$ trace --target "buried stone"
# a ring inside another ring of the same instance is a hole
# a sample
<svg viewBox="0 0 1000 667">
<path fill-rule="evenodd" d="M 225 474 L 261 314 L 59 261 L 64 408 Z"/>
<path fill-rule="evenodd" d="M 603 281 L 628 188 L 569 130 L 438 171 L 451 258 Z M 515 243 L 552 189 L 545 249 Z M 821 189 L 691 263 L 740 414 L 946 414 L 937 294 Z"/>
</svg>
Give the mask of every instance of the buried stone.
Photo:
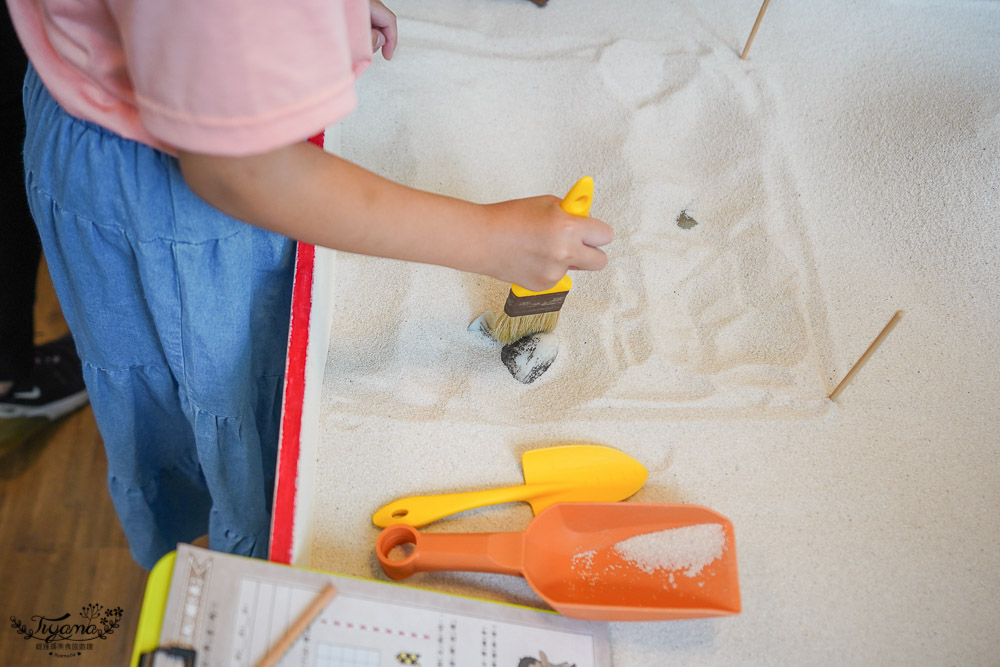
<svg viewBox="0 0 1000 667">
<path fill-rule="evenodd" d="M 698 223 L 694 218 L 689 215 L 686 209 L 681 211 L 676 220 L 677 226 L 685 230 L 689 230 L 696 226 Z"/>
<path fill-rule="evenodd" d="M 515 379 L 524 384 L 532 383 L 545 373 L 555 360 L 558 353 L 559 343 L 558 335 L 551 332 L 542 332 L 526 336 L 504 346 L 501 351 L 501 360 Z"/>
</svg>

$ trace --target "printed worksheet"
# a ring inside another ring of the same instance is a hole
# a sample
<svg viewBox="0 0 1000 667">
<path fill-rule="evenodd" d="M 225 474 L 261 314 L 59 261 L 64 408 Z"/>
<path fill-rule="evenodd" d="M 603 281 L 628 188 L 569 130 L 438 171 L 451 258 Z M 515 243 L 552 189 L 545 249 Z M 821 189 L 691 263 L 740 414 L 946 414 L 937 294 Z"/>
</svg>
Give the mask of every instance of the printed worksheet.
<svg viewBox="0 0 1000 667">
<path fill-rule="evenodd" d="M 439 667 L 611 667 L 607 624 L 570 619 L 551 613 L 420 590 L 406 586 L 328 574 L 181 545 L 178 549 L 159 645 L 194 648 L 198 667 L 225 665 L 253 667 L 285 633 L 327 583 L 333 583 L 339 593 L 290 648 L 279 664 L 283 667 L 397 667 L 404 665 Z M 155 666 L 181 664 L 177 658 L 157 657 Z"/>
</svg>

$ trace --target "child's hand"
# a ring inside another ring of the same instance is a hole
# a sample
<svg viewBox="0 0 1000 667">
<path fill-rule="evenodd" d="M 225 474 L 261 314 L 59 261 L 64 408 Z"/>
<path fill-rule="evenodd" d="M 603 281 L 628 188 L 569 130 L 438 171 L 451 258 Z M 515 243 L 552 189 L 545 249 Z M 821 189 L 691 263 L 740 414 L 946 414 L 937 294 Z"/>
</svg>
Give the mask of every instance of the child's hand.
<svg viewBox="0 0 1000 667">
<path fill-rule="evenodd" d="M 512 282 L 534 292 L 548 289 L 561 279 L 568 269 L 599 270 L 607 265 L 607 256 L 598 248 L 611 242 L 614 235 L 612 228 L 601 220 L 568 214 L 560 208 L 560 199 L 552 196 L 542 196 L 487 205 L 493 229 L 487 265 L 479 271 L 508 282 Z"/>
<path fill-rule="evenodd" d="M 391 60 L 396 47 L 398 35 L 396 17 L 394 13 L 385 7 L 380 0 L 371 0 L 370 9 L 372 32 L 372 42 L 373 54 L 381 48 L 383 57 L 387 60 Z"/>
</svg>

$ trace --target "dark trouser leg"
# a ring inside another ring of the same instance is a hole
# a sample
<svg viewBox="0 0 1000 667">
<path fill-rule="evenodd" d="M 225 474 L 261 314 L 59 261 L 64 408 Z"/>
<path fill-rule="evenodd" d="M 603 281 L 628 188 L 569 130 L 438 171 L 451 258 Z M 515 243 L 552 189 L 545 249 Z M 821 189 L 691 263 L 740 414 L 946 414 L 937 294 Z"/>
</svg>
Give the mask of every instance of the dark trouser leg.
<svg viewBox="0 0 1000 667">
<path fill-rule="evenodd" d="M 22 83 L 27 61 L 16 37 L 7 12 L 1 10 L 3 34 L 0 38 L 1 77 L 0 102 L 3 111 L 0 120 L 0 200 L 3 204 L 0 214 L 0 381 L 26 379 L 32 368 L 34 356 L 34 329 L 33 314 L 36 281 L 40 257 L 40 247 L 37 232 L 29 211 L 25 193 L 22 154 L 25 126 L 22 102 Z"/>
</svg>

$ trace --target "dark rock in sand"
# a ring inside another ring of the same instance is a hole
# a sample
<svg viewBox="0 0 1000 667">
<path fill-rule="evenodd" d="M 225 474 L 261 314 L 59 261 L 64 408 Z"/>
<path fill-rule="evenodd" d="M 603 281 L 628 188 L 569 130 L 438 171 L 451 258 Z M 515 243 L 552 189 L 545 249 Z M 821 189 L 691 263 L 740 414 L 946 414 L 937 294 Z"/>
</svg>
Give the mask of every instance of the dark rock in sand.
<svg viewBox="0 0 1000 667">
<path fill-rule="evenodd" d="M 504 346 L 501 351 L 501 360 L 515 379 L 524 384 L 531 384 L 545 373 L 555 360 L 558 353 L 559 343 L 558 336 L 550 331 L 526 336 Z"/>
</svg>

